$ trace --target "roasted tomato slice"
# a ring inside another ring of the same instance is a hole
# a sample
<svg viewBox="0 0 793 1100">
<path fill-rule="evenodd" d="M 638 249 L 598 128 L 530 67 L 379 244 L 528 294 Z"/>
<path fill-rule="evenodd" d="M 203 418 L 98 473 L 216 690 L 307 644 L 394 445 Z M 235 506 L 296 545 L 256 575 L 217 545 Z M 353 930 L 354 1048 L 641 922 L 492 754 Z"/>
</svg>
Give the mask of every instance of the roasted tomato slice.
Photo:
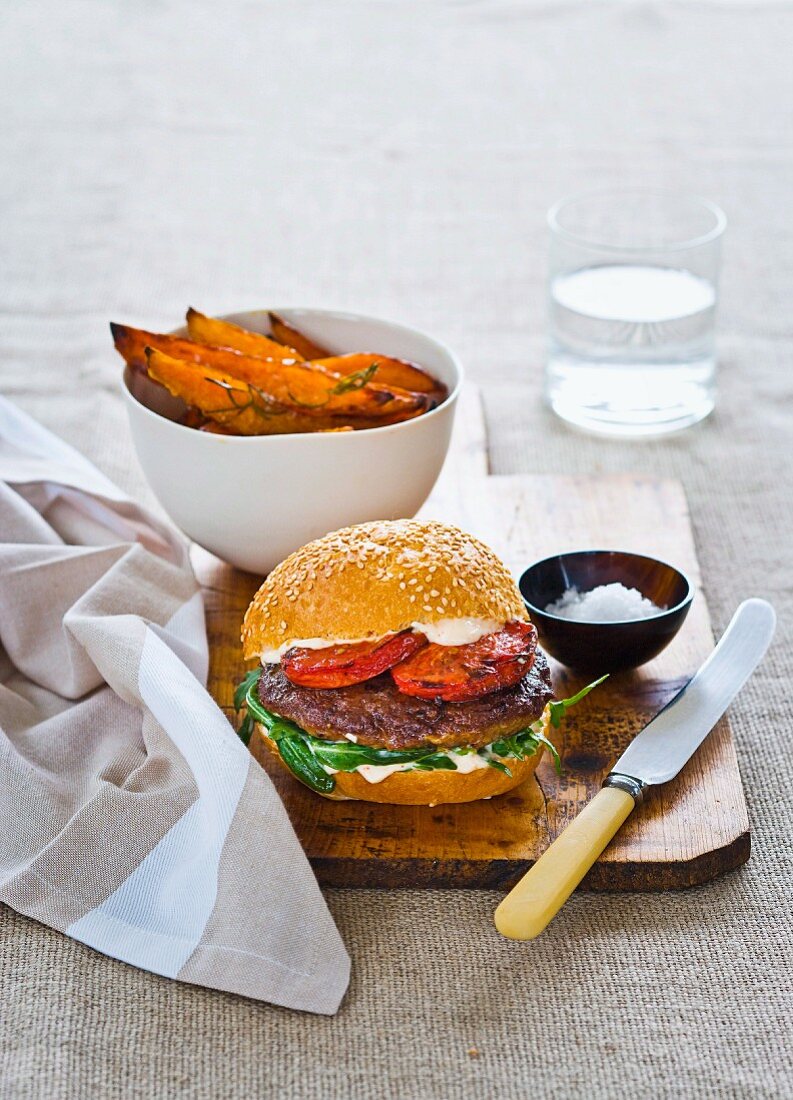
<svg viewBox="0 0 793 1100">
<path fill-rule="evenodd" d="M 335 645 L 317 649 L 296 647 L 286 652 L 281 661 L 283 671 L 289 680 L 298 685 L 313 688 L 336 688 L 359 683 L 381 674 L 412 655 L 427 644 L 423 635 L 406 631 L 401 633 L 389 635 L 377 641 Z"/>
<path fill-rule="evenodd" d="M 466 701 L 515 684 L 532 666 L 537 642 L 536 631 L 532 624 L 521 621 L 512 621 L 499 631 L 485 636 L 473 643 L 462 646 L 448 646 L 430 644 L 391 670 L 392 676 L 399 690 L 412 696 L 449 701 Z"/>
</svg>

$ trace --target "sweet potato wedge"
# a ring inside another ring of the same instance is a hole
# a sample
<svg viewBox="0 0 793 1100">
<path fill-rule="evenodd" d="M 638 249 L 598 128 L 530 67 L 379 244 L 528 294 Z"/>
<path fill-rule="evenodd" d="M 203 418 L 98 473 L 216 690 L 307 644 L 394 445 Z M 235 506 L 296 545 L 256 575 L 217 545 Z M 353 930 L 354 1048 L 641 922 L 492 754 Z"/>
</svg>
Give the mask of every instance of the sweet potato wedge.
<svg viewBox="0 0 793 1100">
<path fill-rule="evenodd" d="M 272 434 L 321 430 L 346 426 L 369 427 L 396 422 L 419 415 L 427 408 L 426 397 L 362 383 L 357 379 L 349 386 L 350 379 L 341 379 L 305 364 L 293 366 L 239 355 L 234 362 L 234 375 L 205 364 L 176 359 L 150 347 L 146 352 L 149 375 L 191 406 L 196 406 L 204 415 L 245 435 Z"/>
<path fill-rule="evenodd" d="M 234 434 L 245 435 L 279 434 L 317 430 L 316 419 L 294 414 L 253 387 L 227 373 L 202 364 L 178 359 L 150 347 L 146 354 L 149 376 L 164 386 L 173 394 L 199 410 L 202 416 Z"/>
<path fill-rule="evenodd" d="M 269 367 L 278 366 L 285 361 L 271 358 L 257 358 L 258 368 L 249 363 L 240 367 L 240 362 L 248 357 L 232 349 L 205 345 L 189 339 L 166 334 L 158 334 L 111 322 L 111 330 L 116 348 L 131 368 L 147 370 L 146 349 L 153 348 L 177 359 L 207 366 L 234 375 L 240 369 L 245 380 L 256 382 L 265 382 Z"/>
<path fill-rule="evenodd" d="M 429 395 L 411 393 L 392 386 L 384 386 L 368 380 L 373 374 L 370 362 L 360 371 L 344 375 L 326 370 L 318 364 L 291 363 L 287 361 L 247 356 L 234 350 L 201 344 L 181 337 L 152 333 L 119 324 L 110 324 L 115 344 L 125 361 L 139 369 L 147 369 L 146 348 L 152 348 L 174 359 L 206 367 L 262 389 L 266 394 L 306 420 L 305 430 L 309 430 L 309 421 L 320 418 L 332 427 L 353 419 L 357 426 L 375 426 L 416 415 L 432 407 Z"/>
<path fill-rule="evenodd" d="M 242 354 L 229 349 L 210 347 L 192 340 L 167 334 L 158 334 L 111 322 L 110 327 L 116 349 L 131 367 L 145 371 L 147 367 L 145 349 L 151 347 L 175 358 L 196 363 L 203 363 L 221 370 L 231 370 L 234 360 Z"/>
<path fill-rule="evenodd" d="M 307 361 L 331 357 L 331 352 L 317 344 L 285 321 L 277 313 L 269 312 L 271 331 L 273 338 L 280 343 L 296 350 L 302 358 Z"/>
<path fill-rule="evenodd" d="M 312 365 L 321 367 L 329 372 L 345 376 L 367 370 L 372 364 L 376 364 L 376 371 L 372 374 L 371 381 L 378 384 L 388 386 L 396 386 L 402 389 L 431 396 L 434 406 L 444 400 L 448 393 L 447 387 L 421 368 L 408 361 L 370 353 L 352 353 L 312 360 Z"/>
<path fill-rule="evenodd" d="M 232 349 L 247 355 L 299 362 L 304 358 L 295 348 L 284 345 L 264 335 L 246 330 L 229 322 L 209 317 L 189 307 L 186 317 L 189 336 L 197 342 L 222 348 Z"/>
<path fill-rule="evenodd" d="M 438 404 L 448 395 L 447 387 L 419 366 L 406 360 L 371 353 L 356 353 L 334 356 L 286 322 L 277 314 L 270 310 L 269 315 L 272 335 L 277 341 L 294 349 L 305 359 L 343 376 L 364 369 L 373 361 L 378 362 L 378 371 L 372 380 L 384 385 L 395 385 L 407 390 L 432 394 Z"/>
</svg>

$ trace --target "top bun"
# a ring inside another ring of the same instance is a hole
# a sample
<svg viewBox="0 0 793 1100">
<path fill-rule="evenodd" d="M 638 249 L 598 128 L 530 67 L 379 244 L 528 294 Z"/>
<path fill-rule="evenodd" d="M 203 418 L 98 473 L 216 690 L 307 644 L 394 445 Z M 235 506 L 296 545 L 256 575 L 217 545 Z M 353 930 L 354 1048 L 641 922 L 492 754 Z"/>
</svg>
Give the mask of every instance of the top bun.
<svg viewBox="0 0 793 1100">
<path fill-rule="evenodd" d="M 263 583 L 247 611 L 241 632 L 245 659 L 308 639 L 324 639 L 330 644 L 342 640 L 375 639 L 410 628 L 414 622 L 433 623 L 443 619 L 476 618 L 504 622 L 529 619 L 520 592 L 506 567 L 485 544 L 455 527 L 437 522 L 401 520 L 372 522 L 342 529 L 302 547 L 279 564 Z"/>
</svg>

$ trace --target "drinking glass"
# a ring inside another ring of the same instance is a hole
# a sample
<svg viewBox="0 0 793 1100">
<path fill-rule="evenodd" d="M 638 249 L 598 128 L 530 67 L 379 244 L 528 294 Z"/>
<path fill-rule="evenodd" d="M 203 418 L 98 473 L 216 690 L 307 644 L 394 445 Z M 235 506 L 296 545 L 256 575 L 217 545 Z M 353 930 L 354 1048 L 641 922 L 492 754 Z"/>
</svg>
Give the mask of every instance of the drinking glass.
<svg viewBox="0 0 793 1100">
<path fill-rule="evenodd" d="M 689 195 L 660 191 L 626 189 L 592 192 L 560 201 L 547 213 L 550 232 L 549 307 L 550 340 L 544 386 L 548 403 L 560 417 L 580 427 L 605 434 L 629 436 L 656 435 L 681 429 L 706 417 L 713 408 L 715 396 L 715 322 L 721 239 L 727 221 L 722 211 L 712 203 Z"/>
</svg>

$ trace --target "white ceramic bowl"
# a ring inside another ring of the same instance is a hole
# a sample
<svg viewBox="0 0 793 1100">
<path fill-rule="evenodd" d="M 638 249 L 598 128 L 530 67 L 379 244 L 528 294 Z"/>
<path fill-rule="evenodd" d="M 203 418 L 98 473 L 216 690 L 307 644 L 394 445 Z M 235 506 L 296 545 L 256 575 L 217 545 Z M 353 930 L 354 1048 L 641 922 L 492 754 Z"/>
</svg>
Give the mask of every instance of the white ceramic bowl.
<svg viewBox="0 0 793 1100">
<path fill-rule="evenodd" d="M 364 521 L 412 517 L 427 498 L 439 474 L 447 452 L 462 375 L 461 365 L 449 347 L 411 328 L 359 315 L 322 310 L 277 308 L 277 312 L 311 338 L 335 352 L 370 351 L 416 361 L 449 387 L 449 397 L 437 408 L 414 419 L 394 425 L 351 432 L 245 437 L 214 435 L 185 427 L 173 421 L 186 407 L 143 376 L 126 369 L 123 386 L 134 443 L 141 466 L 157 498 L 176 525 L 198 544 L 241 569 L 264 574 L 297 547 L 334 529 Z M 226 319 L 255 331 L 269 332 L 267 310 L 229 314 Z"/>
</svg>

